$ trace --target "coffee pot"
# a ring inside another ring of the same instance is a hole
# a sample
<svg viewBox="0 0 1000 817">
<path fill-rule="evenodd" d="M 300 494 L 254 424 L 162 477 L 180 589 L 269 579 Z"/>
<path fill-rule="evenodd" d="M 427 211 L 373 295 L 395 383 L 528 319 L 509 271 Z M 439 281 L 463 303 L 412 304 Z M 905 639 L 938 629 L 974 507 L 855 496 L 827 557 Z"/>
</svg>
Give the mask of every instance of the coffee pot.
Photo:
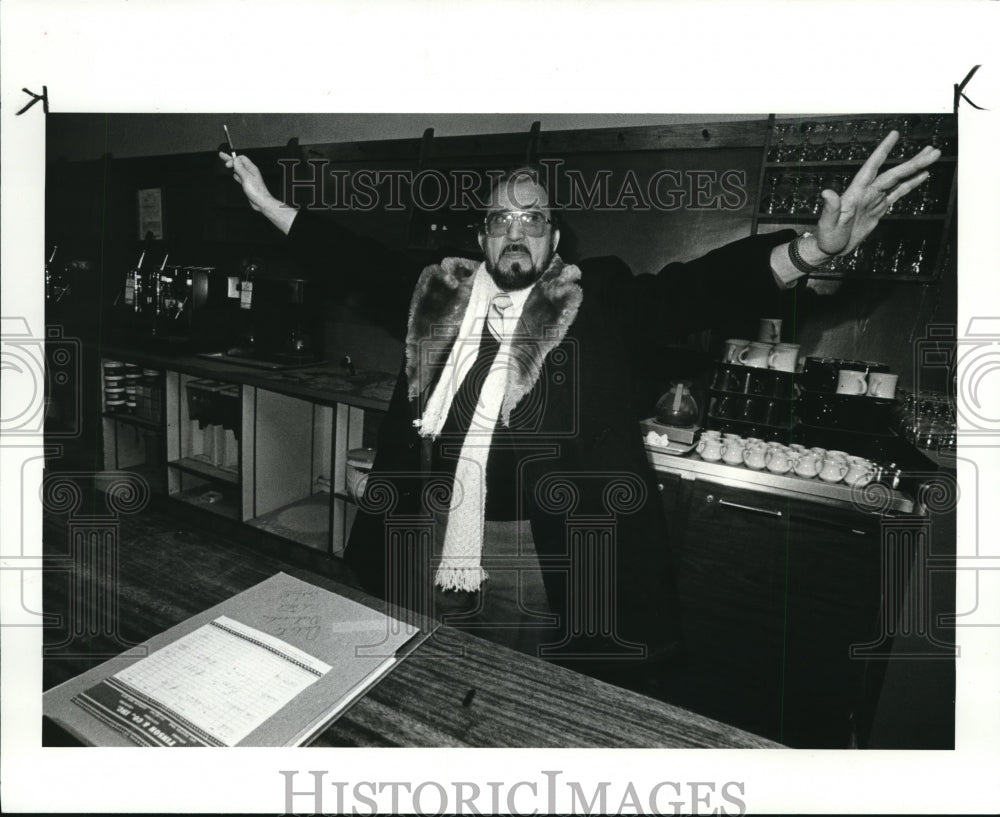
<svg viewBox="0 0 1000 817">
<path fill-rule="evenodd" d="M 693 426 L 697 423 L 699 416 L 699 407 L 691 392 L 691 381 L 672 382 L 668 391 L 660 397 L 656 405 L 657 421 L 665 425 L 683 428 Z"/>
</svg>

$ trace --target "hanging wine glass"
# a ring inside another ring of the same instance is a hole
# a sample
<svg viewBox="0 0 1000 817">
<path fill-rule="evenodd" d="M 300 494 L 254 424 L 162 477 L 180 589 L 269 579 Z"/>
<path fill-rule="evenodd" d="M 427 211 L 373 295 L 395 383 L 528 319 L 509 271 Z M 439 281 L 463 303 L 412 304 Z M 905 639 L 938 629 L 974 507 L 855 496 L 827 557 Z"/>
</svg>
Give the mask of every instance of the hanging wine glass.
<svg viewBox="0 0 1000 817">
<path fill-rule="evenodd" d="M 834 140 L 838 132 L 838 127 L 837 123 L 826 123 L 825 127 L 826 137 L 822 145 L 818 150 L 817 158 L 822 161 L 833 161 L 838 160 L 841 156 L 841 146 Z"/>
<path fill-rule="evenodd" d="M 768 178 L 768 190 L 762 203 L 762 208 L 764 212 L 770 215 L 783 212 L 784 209 L 783 204 L 779 191 L 779 186 L 781 178 L 779 174 L 771 173 Z"/>
<path fill-rule="evenodd" d="M 798 149 L 796 159 L 800 162 L 810 161 L 812 148 L 810 144 L 811 139 L 816 127 L 815 123 L 806 122 L 801 125 L 800 129 L 803 136 L 803 140 Z"/>
<path fill-rule="evenodd" d="M 908 259 L 906 272 L 911 275 L 919 276 L 925 274 L 925 263 L 927 247 L 927 239 L 923 237 L 915 250 Z"/>
<path fill-rule="evenodd" d="M 805 211 L 807 202 L 803 194 L 803 176 L 796 173 L 793 177 L 793 185 L 790 200 L 789 212 L 792 214 L 798 214 Z"/>
<path fill-rule="evenodd" d="M 912 132 L 914 121 L 912 117 L 905 117 L 897 121 L 898 129 L 900 136 L 893 150 L 890 154 L 890 158 L 897 158 L 904 159 L 908 157 L 913 153 Z"/>
<path fill-rule="evenodd" d="M 857 160 L 863 157 L 864 153 L 864 148 L 861 142 L 863 130 L 865 124 L 864 120 L 850 120 L 849 127 L 850 136 L 849 141 L 842 153 L 842 158 L 849 160 Z"/>
<path fill-rule="evenodd" d="M 791 131 L 792 126 L 786 123 L 775 124 L 773 132 L 777 137 L 777 141 L 770 146 L 767 161 L 772 162 L 781 162 L 786 160 L 788 156 L 788 147 L 786 143 L 787 137 Z"/>
</svg>

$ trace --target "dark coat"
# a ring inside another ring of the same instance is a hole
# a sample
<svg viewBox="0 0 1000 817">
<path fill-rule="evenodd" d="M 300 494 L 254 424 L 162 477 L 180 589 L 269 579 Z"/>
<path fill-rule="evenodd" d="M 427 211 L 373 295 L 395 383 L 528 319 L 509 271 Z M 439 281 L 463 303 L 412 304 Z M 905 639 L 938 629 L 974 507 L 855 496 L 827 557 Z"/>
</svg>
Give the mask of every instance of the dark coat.
<svg viewBox="0 0 1000 817">
<path fill-rule="evenodd" d="M 523 311 L 534 334 L 518 383 L 522 394 L 501 437 L 520 459 L 519 486 L 539 557 L 552 610 L 560 614 L 567 641 L 552 657 L 567 657 L 572 651 L 624 655 L 634 651 L 625 644 L 641 644 L 649 659 L 674 653 L 677 643 L 675 576 L 669 527 L 637 423 L 653 409 L 640 401 L 642 366 L 650 349 L 662 345 L 664 336 L 679 337 L 724 323 L 736 316 L 774 314 L 781 296 L 770 271 L 770 249 L 795 235 L 786 231 L 733 242 L 692 262 L 668 265 L 657 275 L 636 275 L 616 256 L 584 260 L 576 267 L 553 264 L 538 283 Z M 336 257 L 353 273 L 354 282 L 398 299 L 400 292 L 416 292 L 410 302 L 406 360 L 379 434 L 377 457 L 344 556 L 370 592 L 398 597 L 402 586 L 430 586 L 428 558 L 413 531 L 430 529 L 425 523 L 447 484 L 430 473 L 429 448 L 412 425 L 434 380 L 416 366 L 420 342 L 435 334 L 441 351 L 430 354 L 440 360 L 457 333 L 475 264 L 452 259 L 424 270 L 414 290 L 414 262 L 302 212 L 296 219 L 288 238 L 295 249 L 316 259 Z M 612 626 L 585 624 L 580 613 L 596 606 L 611 611 Z M 631 661 L 628 667 L 638 670 L 644 662 Z"/>
</svg>

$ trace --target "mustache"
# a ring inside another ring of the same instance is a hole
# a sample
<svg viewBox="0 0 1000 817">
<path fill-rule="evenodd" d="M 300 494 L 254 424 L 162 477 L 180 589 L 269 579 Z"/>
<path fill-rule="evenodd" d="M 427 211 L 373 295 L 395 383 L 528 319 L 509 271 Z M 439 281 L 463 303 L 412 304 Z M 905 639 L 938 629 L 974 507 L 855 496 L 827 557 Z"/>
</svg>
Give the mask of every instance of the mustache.
<svg viewBox="0 0 1000 817">
<path fill-rule="evenodd" d="M 530 250 L 526 245 L 518 243 L 514 243 L 505 247 L 501 252 L 501 256 L 513 252 L 518 252 L 530 254 Z"/>
</svg>

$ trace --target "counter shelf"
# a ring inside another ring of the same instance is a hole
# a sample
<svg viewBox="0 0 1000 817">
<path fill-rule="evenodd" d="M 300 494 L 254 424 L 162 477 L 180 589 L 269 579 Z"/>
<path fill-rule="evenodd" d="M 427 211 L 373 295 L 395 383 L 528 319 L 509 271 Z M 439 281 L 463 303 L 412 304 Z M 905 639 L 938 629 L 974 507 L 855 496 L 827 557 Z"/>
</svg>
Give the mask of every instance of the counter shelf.
<svg viewBox="0 0 1000 817">
<path fill-rule="evenodd" d="M 695 453 L 680 456 L 665 454 L 647 446 L 647 455 L 652 466 L 658 471 L 677 474 L 683 479 L 704 480 L 760 493 L 803 499 L 876 514 L 914 514 L 915 502 L 905 493 L 879 484 L 855 488 L 842 482 L 829 483 L 817 478 L 807 478 L 792 474 L 775 474 L 765 469 L 755 470 L 743 465 L 731 465 L 720 462 L 707 462 Z"/>
<path fill-rule="evenodd" d="M 796 396 L 796 375 L 791 372 L 721 362 L 716 364 L 711 387 L 711 391 L 793 400 Z"/>
<path fill-rule="evenodd" d="M 157 404 L 146 406 L 148 416 L 103 412 L 104 466 L 106 471 L 133 470 L 147 478 L 155 493 L 328 555 L 341 555 L 356 511 L 356 503 L 349 493 L 346 476 L 348 451 L 373 443 L 377 425 L 389 401 L 396 377 L 386 373 L 364 371 L 350 374 L 332 365 L 317 365 L 289 371 L 242 367 L 230 361 L 186 355 L 167 357 L 146 349 L 130 350 L 105 346 L 100 353 L 111 363 L 124 360 L 158 372 Z"/>
</svg>

